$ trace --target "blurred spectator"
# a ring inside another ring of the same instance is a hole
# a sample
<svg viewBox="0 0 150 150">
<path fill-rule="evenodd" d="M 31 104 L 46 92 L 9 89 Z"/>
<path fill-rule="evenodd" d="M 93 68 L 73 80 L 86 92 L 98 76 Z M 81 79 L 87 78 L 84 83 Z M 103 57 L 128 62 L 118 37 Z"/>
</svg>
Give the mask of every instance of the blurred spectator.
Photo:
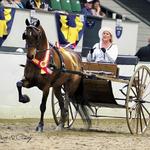
<svg viewBox="0 0 150 150">
<path fill-rule="evenodd" d="M 136 55 L 140 60 L 141 61 L 150 61 L 150 38 L 148 38 L 148 45 L 140 48 L 137 52 Z"/>
<path fill-rule="evenodd" d="M 98 0 L 94 1 L 92 10 L 91 10 L 93 15 L 95 16 L 104 17 L 106 16 L 104 12 L 102 12 L 100 2 L 101 1 Z"/>
<path fill-rule="evenodd" d="M 24 6 L 22 2 L 20 1 L 22 0 L 14 0 L 14 1 L 19 8 L 24 8 Z"/>
<path fill-rule="evenodd" d="M 30 9 L 41 9 L 48 10 L 52 10 L 48 3 L 44 2 L 46 1 L 38 0 L 27 0 L 25 8 Z"/>
<path fill-rule="evenodd" d="M 8 7 L 19 8 L 19 7 L 15 2 L 14 0 L 2 0 L 1 4 L 3 5 L 1 6 Z"/>
<path fill-rule="evenodd" d="M 93 15 L 91 10 L 93 5 L 93 0 L 85 0 L 84 3 L 84 8 L 82 8 L 81 13 L 85 15 L 85 16 L 89 15 Z"/>
</svg>

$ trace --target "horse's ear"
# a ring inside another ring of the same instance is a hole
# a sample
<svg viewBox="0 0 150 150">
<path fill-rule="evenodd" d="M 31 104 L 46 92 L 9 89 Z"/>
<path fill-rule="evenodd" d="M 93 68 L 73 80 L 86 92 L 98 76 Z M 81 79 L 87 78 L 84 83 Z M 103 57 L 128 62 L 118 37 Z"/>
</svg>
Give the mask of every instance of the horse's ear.
<svg viewBox="0 0 150 150">
<path fill-rule="evenodd" d="M 30 24 L 29 20 L 27 18 L 25 22 L 28 27 Z"/>
<path fill-rule="evenodd" d="M 40 25 L 40 21 L 38 19 L 35 26 L 38 27 Z"/>
</svg>

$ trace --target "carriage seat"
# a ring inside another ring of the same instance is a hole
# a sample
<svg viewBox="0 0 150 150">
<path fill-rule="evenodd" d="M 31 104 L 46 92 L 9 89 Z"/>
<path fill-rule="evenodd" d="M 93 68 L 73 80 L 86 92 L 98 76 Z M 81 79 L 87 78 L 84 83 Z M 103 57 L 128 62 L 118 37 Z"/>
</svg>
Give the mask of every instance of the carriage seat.
<svg viewBox="0 0 150 150">
<path fill-rule="evenodd" d="M 137 64 L 138 64 L 139 60 L 137 56 L 131 55 L 120 55 L 117 57 L 116 64 L 117 64 L 119 69 L 121 69 L 121 67 L 119 66 L 126 65 L 133 67 L 132 71 L 133 70 L 134 71 Z M 130 76 L 128 76 L 119 75 L 117 76 L 121 79 L 128 80 L 132 77 Z"/>
<path fill-rule="evenodd" d="M 139 60 L 138 57 L 133 55 L 134 56 L 130 55 L 120 55 L 117 57 L 116 64 L 121 65 L 135 65 L 136 66 L 137 65 Z"/>
</svg>

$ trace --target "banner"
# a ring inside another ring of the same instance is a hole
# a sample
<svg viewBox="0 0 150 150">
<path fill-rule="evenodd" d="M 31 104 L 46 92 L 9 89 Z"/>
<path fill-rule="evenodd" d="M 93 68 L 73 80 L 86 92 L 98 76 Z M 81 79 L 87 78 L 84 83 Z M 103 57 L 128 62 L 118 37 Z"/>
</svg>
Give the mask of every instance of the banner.
<svg viewBox="0 0 150 150">
<path fill-rule="evenodd" d="M 0 7 L 0 47 L 4 41 L 5 41 L 7 37 L 10 32 L 12 25 L 15 13 L 15 9 L 13 8 L 8 8 Z"/>
<path fill-rule="evenodd" d="M 73 47 L 77 45 L 77 44 L 81 38 L 83 33 L 83 28 L 84 24 L 81 20 L 79 15 L 68 14 L 66 15 L 67 14 L 62 14 L 56 13 L 56 20 L 57 28 L 59 43 L 60 45 L 64 45 L 71 44 Z"/>
<path fill-rule="evenodd" d="M 86 57 L 90 49 L 91 48 L 93 47 L 95 43 L 99 42 L 99 40 L 98 33 L 101 27 L 102 19 L 103 18 L 98 18 L 97 20 L 97 17 L 89 16 L 87 16 L 85 22 L 84 34 L 83 38 L 82 53 L 82 57 Z"/>
</svg>

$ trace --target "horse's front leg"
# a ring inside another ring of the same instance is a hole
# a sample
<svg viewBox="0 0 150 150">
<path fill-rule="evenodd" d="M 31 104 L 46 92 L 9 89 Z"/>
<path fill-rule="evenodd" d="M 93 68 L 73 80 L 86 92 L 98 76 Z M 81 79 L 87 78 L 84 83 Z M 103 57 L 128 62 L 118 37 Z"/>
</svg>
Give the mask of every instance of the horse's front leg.
<svg viewBox="0 0 150 150">
<path fill-rule="evenodd" d="M 31 86 L 28 80 L 23 79 L 23 80 L 17 82 L 16 85 L 18 90 L 19 102 L 26 103 L 30 101 L 30 99 L 27 95 L 23 95 L 22 92 L 22 87 L 30 88 Z"/>
<path fill-rule="evenodd" d="M 44 115 L 46 108 L 46 104 L 49 93 L 49 87 L 43 90 L 43 94 L 42 101 L 40 107 L 41 114 L 40 121 L 37 127 L 36 126 L 36 131 L 38 131 L 42 132 L 43 131 L 44 123 Z"/>
</svg>

